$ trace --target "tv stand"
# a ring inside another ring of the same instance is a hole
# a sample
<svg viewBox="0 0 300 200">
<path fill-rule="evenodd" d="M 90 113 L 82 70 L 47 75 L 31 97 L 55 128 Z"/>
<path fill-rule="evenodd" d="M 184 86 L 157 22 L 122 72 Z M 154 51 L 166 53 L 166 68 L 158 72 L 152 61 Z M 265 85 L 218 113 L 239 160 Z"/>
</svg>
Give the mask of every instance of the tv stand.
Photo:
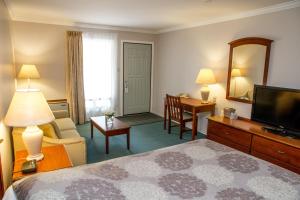
<svg viewBox="0 0 300 200">
<path fill-rule="evenodd" d="M 270 131 L 269 127 L 266 127 L 262 124 L 252 121 L 248 119 L 240 118 L 236 120 L 231 120 L 227 118 L 219 116 L 213 116 L 208 118 L 208 123 L 207 138 L 231 147 L 260 158 L 300 174 L 300 139 L 285 137 L 290 135 L 285 133 L 283 137 L 281 134 L 275 134 Z M 279 131 L 282 133 L 282 130 Z"/>
</svg>

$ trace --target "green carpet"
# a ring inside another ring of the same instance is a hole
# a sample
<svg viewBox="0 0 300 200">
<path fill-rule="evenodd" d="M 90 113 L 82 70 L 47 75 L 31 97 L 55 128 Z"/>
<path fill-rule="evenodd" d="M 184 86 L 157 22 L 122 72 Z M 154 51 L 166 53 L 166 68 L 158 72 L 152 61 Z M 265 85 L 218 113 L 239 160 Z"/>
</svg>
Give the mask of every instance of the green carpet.
<svg viewBox="0 0 300 200">
<path fill-rule="evenodd" d="M 110 137 L 110 153 L 105 155 L 105 138 L 95 127 L 94 132 L 94 137 L 91 141 L 90 134 L 90 125 L 89 123 L 82 125 L 77 126 L 78 131 L 81 136 L 85 137 L 87 145 L 87 151 L 88 163 L 92 163 L 110 159 L 123 156 L 146 152 L 149 151 L 190 141 L 191 139 L 191 131 L 185 132 L 182 140 L 179 139 L 179 127 L 172 127 L 172 133 L 168 135 L 167 130 L 163 130 L 163 122 L 155 122 L 155 123 L 133 126 L 132 126 L 130 134 L 131 134 L 131 149 L 127 151 L 126 144 L 126 135 L 122 135 Z M 206 136 L 198 132 L 197 138 L 203 138 Z"/>
</svg>

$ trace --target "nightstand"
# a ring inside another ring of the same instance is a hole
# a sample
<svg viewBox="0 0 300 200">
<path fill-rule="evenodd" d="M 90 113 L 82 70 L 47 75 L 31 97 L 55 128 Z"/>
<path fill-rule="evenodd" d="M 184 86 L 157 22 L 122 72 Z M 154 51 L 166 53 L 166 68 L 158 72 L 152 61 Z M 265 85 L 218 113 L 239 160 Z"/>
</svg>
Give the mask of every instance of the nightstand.
<svg viewBox="0 0 300 200">
<path fill-rule="evenodd" d="M 72 167 L 72 164 L 69 158 L 64 146 L 62 145 L 54 145 L 56 146 L 42 147 L 42 151 L 44 155 L 44 156 L 43 160 L 37 162 L 37 171 L 33 173 L 23 174 L 21 171 L 22 164 L 26 161 L 27 154 L 28 155 L 26 150 L 18 151 L 16 152 L 14 166 L 13 177 L 13 181 L 16 181 L 28 176 L 41 172 L 45 172 L 50 171 L 57 170 L 59 169 Z"/>
</svg>

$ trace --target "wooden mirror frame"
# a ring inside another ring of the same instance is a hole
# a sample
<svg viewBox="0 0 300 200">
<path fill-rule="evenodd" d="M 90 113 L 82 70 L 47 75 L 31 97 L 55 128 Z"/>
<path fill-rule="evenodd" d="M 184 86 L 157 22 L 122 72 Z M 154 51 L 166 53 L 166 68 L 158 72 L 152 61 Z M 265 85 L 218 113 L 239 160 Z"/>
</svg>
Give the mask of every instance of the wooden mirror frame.
<svg viewBox="0 0 300 200">
<path fill-rule="evenodd" d="M 228 71 L 227 84 L 226 99 L 240 102 L 247 103 L 251 104 L 253 102 L 250 100 L 240 99 L 235 97 L 231 97 L 229 96 L 230 90 L 231 74 L 232 68 L 232 64 L 233 48 L 243 45 L 252 44 L 257 44 L 261 45 L 266 46 L 266 52 L 264 69 L 263 80 L 262 84 L 266 86 L 268 74 L 269 62 L 270 57 L 271 43 L 274 41 L 272 40 L 263 38 L 255 37 L 246 37 L 248 38 L 243 38 L 235 40 L 227 44 L 231 45 L 230 46 L 229 63 Z"/>
</svg>

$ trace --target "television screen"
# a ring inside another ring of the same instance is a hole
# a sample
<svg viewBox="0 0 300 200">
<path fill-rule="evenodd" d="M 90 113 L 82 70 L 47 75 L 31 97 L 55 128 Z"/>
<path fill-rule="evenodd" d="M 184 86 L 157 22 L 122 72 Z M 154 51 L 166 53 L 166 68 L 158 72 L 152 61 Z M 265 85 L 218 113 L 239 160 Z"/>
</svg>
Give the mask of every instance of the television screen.
<svg viewBox="0 0 300 200">
<path fill-rule="evenodd" d="M 264 123 L 291 131 L 300 132 L 300 90 L 281 88 L 275 87 L 263 86 L 255 85 L 254 90 L 254 96 L 253 101 L 251 118 L 252 120 Z"/>
</svg>

